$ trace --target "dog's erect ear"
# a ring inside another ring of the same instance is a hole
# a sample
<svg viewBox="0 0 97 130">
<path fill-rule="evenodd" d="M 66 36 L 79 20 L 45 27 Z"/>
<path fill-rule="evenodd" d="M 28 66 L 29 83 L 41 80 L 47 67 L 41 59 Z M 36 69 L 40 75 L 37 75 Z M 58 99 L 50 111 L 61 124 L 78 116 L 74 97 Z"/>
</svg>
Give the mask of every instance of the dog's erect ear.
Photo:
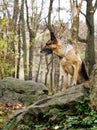
<svg viewBox="0 0 97 130">
<path fill-rule="evenodd" d="M 54 39 L 53 42 L 53 44 L 57 44 L 58 43 L 57 39 Z"/>
<path fill-rule="evenodd" d="M 56 38 L 54 32 L 50 32 L 51 41 L 55 40 Z"/>
</svg>

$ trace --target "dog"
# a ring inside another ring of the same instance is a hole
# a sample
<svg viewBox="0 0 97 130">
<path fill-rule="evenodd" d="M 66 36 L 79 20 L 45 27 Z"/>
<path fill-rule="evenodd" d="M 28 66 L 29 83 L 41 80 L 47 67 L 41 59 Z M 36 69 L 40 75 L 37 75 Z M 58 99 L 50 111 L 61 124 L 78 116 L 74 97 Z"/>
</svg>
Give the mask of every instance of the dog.
<svg viewBox="0 0 97 130">
<path fill-rule="evenodd" d="M 71 84 L 72 86 L 77 85 L 77 81 L 78 81 L 79 74 L 83 76 L 85 80 L 88 80 L 89 78 L 87 72 L 84 71 L 86 71 L 85 68 L 84 62 L 82 60 L 78 51 L 72 44 L 68 43 L 63 43 L 55 37 L 54 33 L 52 31 L 51 34 L 51 39 L 47 41 L 46 45 L 41 49 L 41 53 L 45 53 L 47 55 L 53 53 L 59 57 L 60 61 L 60 63 L 65 73 L 65 77 L 66 77 L 64 82 L 64 86 L 63 90 L 65 90 L 67 88 L 68 84 L 67 80 L 68 82 L 67 76 L 70 75 L 72 76 L 72 84 Z"/>
</svg>

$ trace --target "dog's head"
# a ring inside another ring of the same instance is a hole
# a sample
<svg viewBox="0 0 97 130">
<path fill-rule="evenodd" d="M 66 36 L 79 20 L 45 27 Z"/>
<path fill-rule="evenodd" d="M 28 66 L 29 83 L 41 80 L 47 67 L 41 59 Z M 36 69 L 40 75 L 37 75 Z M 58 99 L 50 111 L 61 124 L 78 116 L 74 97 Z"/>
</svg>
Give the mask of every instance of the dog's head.
<svg viewBox="0 0 97 130">
<path fill-rule="evenodd" d="M 53 53 L 53 51 L 57 46 L 57 40 L 53 33 L 51 31 L 51 39 L 46 42 L 45 47 L 42 48 L 40 52 L 42 53 L 49 54 Z"/>
<path fill-rule="evenodd" d="M 56 47 L 56 43 L 57 45 L 56 40 L 51 41 L 53 40 L 49 40 L 46 44 L 41 50 L 40 52 L 43 53 L 47 54 L 45 55 L 53 53 L 53 51 Z"/>
</svg>

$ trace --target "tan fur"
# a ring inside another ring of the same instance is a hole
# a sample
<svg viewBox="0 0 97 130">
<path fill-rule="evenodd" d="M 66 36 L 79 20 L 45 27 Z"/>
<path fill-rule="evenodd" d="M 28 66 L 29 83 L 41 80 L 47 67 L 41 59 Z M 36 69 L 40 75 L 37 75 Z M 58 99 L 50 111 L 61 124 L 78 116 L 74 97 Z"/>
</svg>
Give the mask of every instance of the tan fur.
<svg viewBox="0 0 97 130">
<path fill-rule="evenodd" d="M 56 38 L 53 42 L 53 44 L 49 44 L 48 43 L 47 41 L 46 47 L 49 48 L 53 49 L 53 53 L 60 57 L 63 57 L 60 59 L 60 63 L 66 75 L 71 75 L 72 77 L 72 85 L 76 85 L 77 83 L 78 75 L 82 62 L 81 58 L 77 50 L 75 50 L 75 49 L 72 45 L 68 44 L 66 44 L 62 45 L 59 41 L 58 42 Z M 62 89 L 66 89 L 67 87 L 68 82 L 67 84 L 68 79 L 66 79 L 64 84 L 64 88 Z M 48 42 L 50 43 L 50 41 Z"/>
<path fill-rule="evenodd" d="M 76 85 L 77 84 L 78 74 L 81 66 L 81 62 L 82 63 L 80 58 L 78 54 L 76 54 L 74 49 L 70 51 L 69 51 L 66 56 L 63 56 L 65 57 L 61 59 L 63 60 L 60 60 L 61 65 L 65 73 L 67 73 L 67 76 L 69 73 L 72 77 L 72 85 Z M 64 86 L 65 90 L 67 86 Z M 67 81 L 66 79 L 65 83 Z"/>
</svg>

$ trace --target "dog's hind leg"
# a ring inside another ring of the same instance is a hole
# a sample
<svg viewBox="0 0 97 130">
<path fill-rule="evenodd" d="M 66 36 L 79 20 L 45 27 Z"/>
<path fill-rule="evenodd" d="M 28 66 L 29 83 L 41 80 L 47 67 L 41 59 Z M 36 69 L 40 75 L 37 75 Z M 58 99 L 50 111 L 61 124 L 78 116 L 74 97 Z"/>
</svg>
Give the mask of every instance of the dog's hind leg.
<svg viewBox="0 0 97 130">
<path fill-rule="evenodd" d="M 62 91 L 65 91 L 67 89 L 68 83 L 68 74 L 69 73 L 65 72 L 64 77 L 64 85 L 62 89 Z"/>
<path fill-rule="evenodd" d="M 74 71 L 72 79 L 72 86 L 73 86 L 77 84 L 78 75 L 79 69 L 79 63 L 77 63 L 73 65 Z"/>
<path fill-rule="evenodd" d="M 69 73 L 68 75 L 68 87 L 70 87 L 72 82 L 72 77 Z"/>
</svg>

